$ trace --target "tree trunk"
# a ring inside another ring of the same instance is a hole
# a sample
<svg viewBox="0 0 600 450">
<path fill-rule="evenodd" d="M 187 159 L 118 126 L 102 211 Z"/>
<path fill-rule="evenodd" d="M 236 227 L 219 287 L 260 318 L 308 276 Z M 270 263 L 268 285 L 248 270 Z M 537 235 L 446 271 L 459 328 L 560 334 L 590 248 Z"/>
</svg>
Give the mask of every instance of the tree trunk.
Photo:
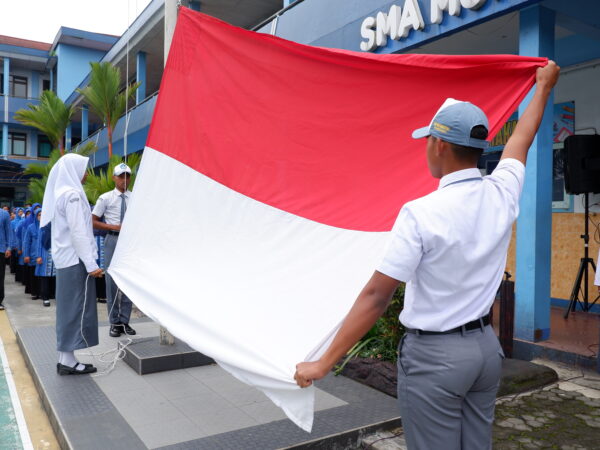
<svg viewBox="0 0 600 450">
<path fill-rule="evenodd" d="M 107 127 L 108 141 L 108 160 L 109 158 L 109 161 L 112 156 L 113 151 L 112 134 L 113 131 L 111 127 L 109 126 Z"/>
<path fill-rule="evenodd" d="M 64 144 L 62 138 L 63 137 L 61 137 L 58 142 L 59 152 L 60 150 L 60 155 L 63 156 L 64 154 Z"/>
</svg>

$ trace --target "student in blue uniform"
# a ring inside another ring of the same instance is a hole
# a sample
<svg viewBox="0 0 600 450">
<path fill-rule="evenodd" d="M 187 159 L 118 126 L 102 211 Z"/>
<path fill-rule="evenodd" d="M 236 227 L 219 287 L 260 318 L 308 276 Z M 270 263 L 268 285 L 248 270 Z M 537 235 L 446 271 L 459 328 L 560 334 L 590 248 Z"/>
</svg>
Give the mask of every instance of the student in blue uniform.
<svg viewBox="0 0 600 450">
<path fill-rule="evenodd" d="M 17 256 L 18 256 L 16 251 L 15 229 L 16 225 L 20 222 L 21 218 L 18 213 L 23 210 L 20 208 L 14 208 L 11 214 L 10 231 L 10 245 L 11 251 L 10 264 L 10 268 L 11 274 L 16 274 Z"/>
<path fill-rule="evenodd" d="M 40 293 L 43 302 L 43 306 L 48 307 L 50 306 L 50 299 L 55 297 L 56 275 L 56 270 L 54 265 L 50 248 L 47 249 L 44 245 L 44 233 L 49 232 L 50 231 L 39 229 L 38 236 L 36 243 L 36 259 L 35 276 L 39 279 Z M 41 220 L 41 215 L 42 211 L 40 208 L 37 215 L 37 221 Z"/>
<path fill-rule="evenodd" d="M 10 218 L 9 213 L 4 210 L 0 211 L 0 212 L 0 247 L 4 253 L 4 255 L 0 257 L 0 310 L 5 309 L 2 305 L 4 298 L 4 280 L 6 260 L 11 257 L 10 242 L 11 233 L 10 228 Z"/>
<path fill-rule="evenodd" d="M 25 263 L 26 277 L 27 285 L 26 285 L 33 300 L 39 299 L 39 281 L 35 276 L 36 261 L 38 256 L 37 252 L 37 248 L 39 229 L 39 213 L 42 208 L 36 207 L 32 215 L 33 221 L 27 228 L 25 231 L 23 241 L 23 258 Z"/>
<path fill-rule="evenodd" d="M 23 218 L 17 226 L 15 232 L 15 236 L 17 251 L 18 258 L 17 263 L 17 275 L 16 279 L 24 285 L 26 286 L 26 265 L 24 261 L 23 248 L 23 240 L 26 228 L 32 223 L 30 219 L 32 212 L 30 208 L 26 208 L 24 211 Z M 25 293 L 29 293 L 28 289 L 26 289 Z"/>
<path fill-rule="evenodd" d="M 17 208 L 16 213 L 16 217 L 11 223 L 12 232 L 11 234 L 12 262 L 14 265 L 15 282 L 21 282 L 21 273 L 18 269 L 18 263 L 19 257 L 18 250 L 18 246 L 17 229 L 18 227 L 24 219 L 24 208 Z"/>
<path fill-rule="evenodd" d="M 106 234 L 105 230 L 94 229 L 93 232 L 98 250 L 98 258 L 96 261 L 99 267 L 104 271 L 106 270 L 105 259 L 105 247 L 104 243 Z M 96 278 L 96 294 L 98 303 L 106 303 L 106 285 L 105 281 L 101 278 Z"/>
</svg>

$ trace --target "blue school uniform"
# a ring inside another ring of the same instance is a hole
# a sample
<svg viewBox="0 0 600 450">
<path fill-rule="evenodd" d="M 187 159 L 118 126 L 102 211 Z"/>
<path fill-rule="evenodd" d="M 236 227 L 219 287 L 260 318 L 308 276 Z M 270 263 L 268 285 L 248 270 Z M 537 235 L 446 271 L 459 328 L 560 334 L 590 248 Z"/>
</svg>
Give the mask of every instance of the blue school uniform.
<svg viewBox="0 0 600 450">
<path fill-rule="evenodd" d="M 23 251 L 22 253 L 23 257 L 29 257 L 30 259 L 28 266 L 36 266 L 36 260 L 38 256 L 37 249 L 39 230 L 39 221 L 35 220 L 35 222 L 28 226 L 25 232 L 23 240 Z"/>
<path fill-rule="evenodd" d="M 56 269 L 52 258 L 51 249 L 47 249 L 43 247 L 42 233 L 41 228 L 38 232 L 36 245 L 37 249 L 37 255 L 42 258 L 42 263 L 37 265 L 36 264 L 35 275 L 41 277 L 52 277 L 56 276 Z"/>
</svg>

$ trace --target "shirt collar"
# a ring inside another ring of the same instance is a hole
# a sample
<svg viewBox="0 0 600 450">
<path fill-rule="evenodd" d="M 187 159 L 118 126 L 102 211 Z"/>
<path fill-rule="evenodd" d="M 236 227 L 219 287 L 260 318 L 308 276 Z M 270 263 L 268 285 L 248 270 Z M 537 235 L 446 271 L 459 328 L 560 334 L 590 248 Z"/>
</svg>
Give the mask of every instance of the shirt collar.
<svg viewBox="0 0 600 450">
<path fill-rule="evenodd" d="M 482 178 L 481 172 L 476 168 L 470 168 L 453 172 L 446 175 L 441 178 L 439 184 L 438 189 L 442 189 L 450 184 L 467 179 L 474 178 Z"/>
<path fill-rule="evenodd" d="M 120 196 L 121 194 L 121 193 L 115 186 L 114 191 L 115 195 Z M 130 191 L 127 189 L 124 193 L 126 198 L 127 197 L 130 195 Z"/>
</svg>

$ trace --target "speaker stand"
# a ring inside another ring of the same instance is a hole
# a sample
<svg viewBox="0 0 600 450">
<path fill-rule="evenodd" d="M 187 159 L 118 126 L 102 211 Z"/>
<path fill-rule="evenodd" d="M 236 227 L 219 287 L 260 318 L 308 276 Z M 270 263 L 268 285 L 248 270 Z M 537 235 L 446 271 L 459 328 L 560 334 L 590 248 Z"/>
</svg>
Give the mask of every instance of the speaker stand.
<svg viewBox="0 0 600 450">
<path fill-rule="evenodd" d="M 569 305 L 564 315 L 565 320 L 568 318 L 570 311 L 575 311 L 578 303 L 579 303 L 582 311 L 587 313 L 600 297 L 600 295 L 589 305 L 588 288 L 588 282 L 589 264 L 596 273 L 596 266 L 592 258 L 589 257 L 589 193 L 584 193 L 585 204 L 585 210 L 584 217 L 585 223 L 584 234 L 580 236 L 584 241 L 584 257 L 580 259 L 580 264 L 572 290 Z M 582 295 L 582 300 L 579 299 L 580 292 Z M 580 288 L 583 280 L 583 290 Z"/>
</svg>

